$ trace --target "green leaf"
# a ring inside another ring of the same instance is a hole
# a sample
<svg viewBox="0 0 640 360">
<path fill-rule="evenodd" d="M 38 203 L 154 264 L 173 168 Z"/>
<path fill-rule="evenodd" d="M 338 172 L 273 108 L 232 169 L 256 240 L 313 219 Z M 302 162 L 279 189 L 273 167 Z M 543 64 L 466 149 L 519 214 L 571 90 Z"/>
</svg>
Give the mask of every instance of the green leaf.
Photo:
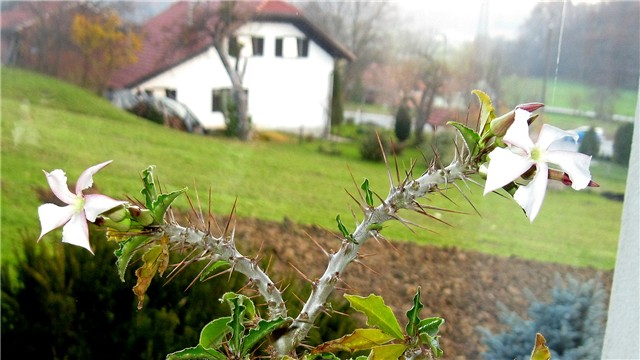
<svg viewBox="0 0 640 360">
<path fill-rule="evenodd" d="M 461 123 L 453 121 L 449 121 L 448 124 L 456 128 L 462 137 L 466 144 L 471 154 L 476 155 L 479 151 L 479 144 L 480 138 L 479 134 L 472 129 Z"/>
<path fill-rule="evenodd" d="M 232 329 L 228 325 L 228 323 L 231 319 L 231 317 L 222 317 L 212 321 L 205 325 L 201 331 L 200 335 L 199 344 L 204 348 L 218 348 L 222 343 L 226 336 L 226 335 L 230 333 Z"/>
<path fill-rule="evenodd" d="M 350 302 L 351 307 L 367 316 L 367 325 L 377 327 L 386 333 L 397 339 L 403 339 L 404 337 L 400 326 L 393 312 L 389 306 L 385 305 L 384 300 L 379 296 L 372 294 L 365 298 L 360 296 L 344 294 L 344 297 Z"/>
<path fill-rule="evenodd" d="M 224 294 L 222 299 L 227 301 L 231 309 L 231 319 L 228 323 L 232 330 L 232 335 L 229 344 L 230 349 L 235 353 L 238 354 L 242 347 L 242 342 L 244 335 L 245 328 L 243 324 L 246 307 L 243 303 L 244 302 L 241 298 L 242 295 L 228 292 Z"/>
<path fill-rule="evenodd" d="M 474 90 L 471 92 L 477 96 L 481 104 L 481 111 L 480 118 L 481 122 L 480 127 L 480 134 L 484 134 L 485 132 L 489 130 L 490 122 L 495 118 L 494 109 L 490 97 L 485 93 L 479 90 Z"/>
<path fill-rule="evenodd" d="M 150 241 L 150 237 L 141 235 L 132 237 L 127 240 L 120 243 L 118 249 L 114 251 L 114 255 L 117 257 L 116 264 L 121 281 L 124 282 L 125 273 L 129 263 L 134 254 L 143 246 Z"/>
<path fill-rule="evenodd" d="M 253 320 L 256 316 L 256 309 L 255 305 L 251 299 L 244 295 L 232 292 L 228 292 L 222 295 L 221 300 L 228 302 L 233 311 L 232 303 L 229 302 L 233 300 L 234 299 L 238 299 L 240 303 L 242 303 L 245 307 L 245 314 L 246 320 Z"/>
<path fill-rule="evenodd" d="M 402 344 L 387 344 L 389 345 L 384 345 L 373 348 L 368 358 L 370 360 L 378 360 L 399 359 L 406 350 L 407 349 L 406 345 Z"/>
<path fill-rule="evenodd" d="M 230 264 L 228 262 L 223 260 L 219 260 L 211 264 L 204 269 L 200 277 L 200 281 L 204 281 L 211 273 L 224 266 L 226 266 Z"/>
<path fill-rule="evenodd" d="M 443 350 L 440 348 L 439 343 L 439 336 L 432 337 L 426 333 L 422 333 L 421 332 L 420 337 L 423 343 L 429 345 L 433 354 L 437 357 L 441 357 L 443 354 Z"/>
<path fill-rule="evenodd" d="M 153 172 L 156 166 L 150 166 L 142 172 L 142 178 L 144 186 L 141 192 L 145 199 L 145 205 L 147 209 L 151 210 L 156 223 L 161 223 L 164 217 L 164 214 L 173 201 L 188 189 L 184 188 L 167 194 L 158 194 L 154 180 L 154 176 Z"/>
<path fill-rule="evenodd" d="M 432 317 L 421 320 L 418 329 L 419 334 L 425 333 L 433 337 L 437 335 L 440 327 L 445 321 L 443 318 L 437 317 Z"/>
<path fill-rule="evenodd" d="M 387 343 L 395 339 L 395 338 L 379 329 L 356 329 L 353 333 L 334 340 L 323 343 L 312 350 L 313 353 L 334 353 L 340 351 L 354 352 L 361 350 L 367 350 Z"/>
<path fill-rule="evenodd" d="M 325 353 L 323 354 L 314 354 L 308 355 L 306 354 L 300 359 L 305 360 L 341 360 L 341 358 L 336 356 L 336 355 L 329 353 Z M 281 360 L 293 360 L 293 358 L 286 356 Z M 364 357 L 363 360 L 366 360 L 366 357 Z"/>
<path fill-rule="evenodd" d="M 347 239 L 354 243 L 357 243 L 353 237 L 353 235 L 348 231 L 346 227 L 343 223 L 339 214 L 336 216 L 336 220 L 338 224 L 338 227 L 343 236 Z"/>
<path fill-rule="evenodd" d="M 141 192 L 145 199 L 145 204 L 146 208 L 151 209 L 153 208 L 153 204 L 157 197 L 157 193 L 153 177 L 153 172 L 156 167 L 152 165 L 145 169 L 142 173 L 142 179 L 144 186 L 143 190 Z"/>
<path fill-rule="evenodd" d="M 274 331 L 283 327 L 287 326 L 293 322 L 290 318 L 277 318 L 272 320 L 260 320 L 255 328 L 250 329 L 247 335 L 244 340 L 243 347 L 240 355 L 245 355 L 252 351 L 254 347 L 258 345 L 265 337 L 269 335 Z"/>
<path fill-rule="evenodd" d="M 424 305 L 421 302 L 421 289 L 419 286 L 413 300 L 413 305 L 411 309 L 407 311 L 406 315 L 408 319 L 408 322 L 406 326 L 406 334 L 412 337 L 416 335 L 418 331 L 420 320 L 419 315 Z"/>
<path fill-rule="evenodd" d="M 181 350 L 167 355 L 166 360 L 175 360 L 198 359 L 227 360 L 227 356 L 213 349 L 209 349 L 205 348 L 201 345 L 197 345 L 196 347 L 192 347 Z"/>
<path fill-rule="evenodd" d="M 168 194 L 163 194 L 159 195 L 157 199 L 152 203 L 152 207 L 149 209 L 153 211 L 154 218 L 156 223 L 161 223 L 164 217 L 165 212 L 171 204 L 177 197 L 186 192 L 187 188 L 184 188 L 179 190 L 174 191 Z"/>
<path fill-rule="evenodd" d="M 369 187 L 369 180 L 365 179 L 361 186 L 361 188 L 365 193 L 365 199 L 367 204 L 371 207 L 373 207 L 373 194 Z"/>
</svg>

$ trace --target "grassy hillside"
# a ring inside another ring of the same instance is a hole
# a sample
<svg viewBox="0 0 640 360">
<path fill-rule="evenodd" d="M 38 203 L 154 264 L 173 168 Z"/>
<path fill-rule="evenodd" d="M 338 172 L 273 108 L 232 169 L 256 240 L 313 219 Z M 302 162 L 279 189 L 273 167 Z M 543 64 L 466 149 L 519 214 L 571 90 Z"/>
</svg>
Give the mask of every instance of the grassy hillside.
<svg viewBox="0 0 640 360">
<path fill-rule="evenodd" d="M 13 69 L 2 68 L 2 261 L 14 260 L 11 249 L 20 243 L 23 233 L 35 241 L 39 233 L 37 208 L 40 203 L 36 191 L 48 188 L 42 170 L 64 169 L 72 183 L 87 166 L 111 159 L 115 162 L 94 177 L 95 183 L 101 192 L 116 198 L 139 197 L 139 172 L 151 164 L 155 164 L 163 186 L 170 190 L 188 186 L 193 199 L 195 185 L 204 204 L 211 188 L 213 211 L 217 214 L 227 214 L 237 196 L 239 216 L 281 221 L 286 218 L 299 223 L 316 224 L 334 232 L 336 214 L 340 213 L 348 227 L 354 226 L 350 216 L 353 203 L 343 189 L 353 189 L 349 168 L 358 183 L 367 176 L 374 190 L 384 196 L 388 188 L 386 171 L 381 164 L 359 161 L 354 157 L 325 155 L 317 151 L 317 144 L 277 143 L 262 142 L 242 143 L 234 140 L 193 135 L 165 128 L 113 108 L 108 102 L 85 91 L 56 80 Z M 499 196 L 482 196 L 482 189 L 474 186 L 470 195 L 483 217 L 477 215 L 455 189 L 449 194 L 457 205 L 452 204 L 442 196 L 433 196 L 428 204 L 469 212 L 471 215 L 439 214 L 454 226 L 448 227 L 428 220 L 419 220 L 434 231 L 417 230 L 415 234 L 394 223 L 383 231 L 388 238 L 472 249 L 505 256 L 514 255 L 533 259 L 609 269 L 613 267 L 622 205 L 598 195 L 603 190 L 623 191 L 626 174 L 624 170 L 604 162 L 593 167 L 594 178 L 604 186 L 600 189 L 582 192 L 560 189 L 549 192 L 541 213 L 532 225 L 514 202 Z M 58 232 L 46 237 L 46 241 L 55 241 L 61 237 Z M 185 210 L 189 203 L 181 198 L 177 206 Z"/>
</svg>

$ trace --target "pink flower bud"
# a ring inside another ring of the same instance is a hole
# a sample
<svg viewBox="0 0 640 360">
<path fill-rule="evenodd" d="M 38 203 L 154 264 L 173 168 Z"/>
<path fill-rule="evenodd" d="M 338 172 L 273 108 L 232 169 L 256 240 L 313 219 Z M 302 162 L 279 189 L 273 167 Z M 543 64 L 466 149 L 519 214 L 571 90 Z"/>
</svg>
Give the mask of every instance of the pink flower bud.
<svg viewBox="0 0 640 360">
<path fill-rule="evenodd" d="M 521 104 L 516 106 L 516 109 L 521 109 L 525 110 L 529 112 L 533 112 L 544 106 L 544 104 L 542 103 L 524 103 L 526 104 Z"/>
</svg>

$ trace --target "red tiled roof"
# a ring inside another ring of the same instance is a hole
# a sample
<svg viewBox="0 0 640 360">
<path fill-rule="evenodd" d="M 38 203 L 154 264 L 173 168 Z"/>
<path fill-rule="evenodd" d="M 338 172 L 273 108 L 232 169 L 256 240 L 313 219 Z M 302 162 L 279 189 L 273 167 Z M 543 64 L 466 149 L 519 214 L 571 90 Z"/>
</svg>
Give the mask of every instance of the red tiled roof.
<svg viewBox="0 0 640 360">
<path fill-rule="evenodd" d="M 182 1 L 176 3 L 144 25 L 143 32 L 144 38 L 142 48 L 138 55 L 138 62 L 116 71 L 109 82 L 110 86 L 115 89 L 131 87 L 197 55 L 207 50 L 212 44 L 210 37 L 203 35 L 196 39 L 190 39 L 189 45 L 176 43 L 182 27 L 188 19 L 189 8 L 194 4 L 187 1 Z M 329 38 L 305 19 L 297 8 L 283 1 L 271 0 L 265 0 L 257 2 L 239 2 L 244 6 L 255 9 L 254 21 L 285 21 L 293 23 L 315 40 L 332 55 L 338 57 L 353 59 L 353 55 L 340 45 Z"/>
</svg>

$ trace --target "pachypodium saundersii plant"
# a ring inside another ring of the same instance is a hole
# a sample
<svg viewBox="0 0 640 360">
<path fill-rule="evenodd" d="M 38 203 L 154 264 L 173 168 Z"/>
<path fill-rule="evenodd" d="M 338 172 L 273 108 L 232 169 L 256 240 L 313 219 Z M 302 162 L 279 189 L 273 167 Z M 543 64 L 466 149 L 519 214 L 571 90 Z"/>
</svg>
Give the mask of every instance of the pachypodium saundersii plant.
<svg viewBox="0 0 640 360">
<path fill-rule="evenodd" d="M 92 175 L 111 162 L 105 162 L 89 168 L 79 178 L 74 195 L 67 188 L 63 170 L 44 172 L 55 195 L 69 206 L 61 208 L 51 204 L 41 205 L 39 212 L 43 235 L 63 225 L 63 241 L 91 249 L 87 235 L 87 220 L 107 230 L 107 239 L 117 243 L 116 266 L 122 282 L 129 264 L 140 263 L 135 272 L 137 280 L 133 290 L 138 299 L 138 307 L 142 309 L 147 288 L 156 274 L 162 276 L 169 267 L 170 253 L 181 257 L 168 276 L 169 280 L 187 265 L 195 263 L 205 264 L 198 278 L 202 281 L 223 267 L 248 277 L 248 285 L 258 291 L 266 304 L 266 314 L 260 315 L 252 301 L 243 295 L 230 293 L 222 298 L 230 305 L 231 315 L 211 321 L 202 331 L 198 345 L 170 354 L 170 359 L 213 358 L 245 359 L 259 354 L 260 347 L 276 358 L 331 358 L 334 351 L 370 350 L 369 358 L 428 359 L 442 355 L 438 340 L 438 330 L 443 321 L 439 318 L 419 319 L 419 313 L 422 307 L 420 290 L 415 296 L 413 306 L 407 313 L 408 320 L 404 332 L 390 309 L 375 294 L 365 298 L 347 294 L 352 307 L 367 315 L 369 327 L 310 349 L 300 349 L 319 314 L 332 311 L 328 298 L 342 278 L 349 263 L 361 261 L 360 250 L 370 238 L 382 238 L 383 223 L 394 220 L 409 226 L 415 225 L 403 217 L 402 211 L 412 211 L 441 222 L 430 212 L 445 210 L 427 205 L 421 200 L 450 188 L 456 189 L 464 195 L 470 184 L 482 185 L 475 176 L 485 177 L 484 194 L 503 188 L 522 207 L 530 220 L 534 220 L 540 209 L 548 180 L 558 181 L 577 190 L 598 185 L 591 180 L 589 170 L 590 156 L 557 149 L 553 144 L 573 135 L 545 124 L 535 142 L 529 136 L 529 125 L 538 117 L 532 113 L 544 105 L 537 103 L 522 104 L 498 118 L 488 95 L 476 90 L 481 106 L 477 129 L 455 121 L 448 123 L 459 131 L 460 138 L 453 161 L 444 167 L 437 159 L 419 177 L 414 174 L 415 161 L 402 177 L 396 163 L 395 174 L 385 156 L 390 187 L 386 198 L 375 192 L 367 179 L 359 185 L 354 181 L 356 192 L 350 195 L 363 212 L 354 229 L 349 229 L 338 214 L 336 221 L 342 240 L 337 252 L 323 251 L 328 260 L 325 272 L 318 279 L 310 280 L 313 289 L 298 315 L 289 315 L 280 289 L 255 260 L 244 255 L 236 249 L 232 223 L 235 205 L 227 222 L 217 235 L 213 233 L 209 216 L 197 212 L 198 224 L 180 225 L 168 213 L 171 203 L 187 189 L 162 193 L 156 185 L 153 165 L 142 172 L 142 201 L 117 201 L 102 195 L 85 195 L 81 192 L 92 184 Z"/>
</svg>

